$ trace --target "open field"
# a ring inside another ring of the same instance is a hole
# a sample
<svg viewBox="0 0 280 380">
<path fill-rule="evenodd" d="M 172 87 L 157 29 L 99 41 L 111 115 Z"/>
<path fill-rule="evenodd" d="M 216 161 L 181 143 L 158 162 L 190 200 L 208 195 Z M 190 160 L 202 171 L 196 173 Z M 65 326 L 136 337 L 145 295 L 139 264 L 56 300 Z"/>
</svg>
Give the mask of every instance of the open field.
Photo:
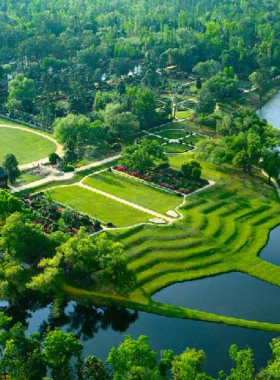
<svg viewBox="0 0 280 380">
<path fill-rule="evenodd" d="M 74 186 L 60 187 L 50 190 L 50 194 L 54 200 L 76 209 L 104 222 L 112 224 L 119 227 L 132 225 L 148 221 L 152 216 L 128 206 L 107 198 L 101 195 L 92 192 L 79 186 L 73 185 Z"/>
<path fill-rule="evenodd" d="M 182 197 L 165 192 L 140 183 L 132 179 L 126 178 L 112 172 L 104 172 L 92 176 L 85 179 L 84 183 L 90 186 L 104 191 L 139 205 L 163 214 L 181 204 L 182 202 Z"/>
<path fill-rule="evenodd" d="M 20 165 L 26 164 L 35 161 L 39 160 L 46 157 L 51 153 L 56 151 L 56 147 L 53 142 L 38 135 L 22 130 L 9 128 L 7 124 L 7 128 L 2 126 L 0 129 L 0 163 L 3 163 L 4 158 L 7 154 L 12 153 L 16 156 L 18 160 Z"/>
</svg>

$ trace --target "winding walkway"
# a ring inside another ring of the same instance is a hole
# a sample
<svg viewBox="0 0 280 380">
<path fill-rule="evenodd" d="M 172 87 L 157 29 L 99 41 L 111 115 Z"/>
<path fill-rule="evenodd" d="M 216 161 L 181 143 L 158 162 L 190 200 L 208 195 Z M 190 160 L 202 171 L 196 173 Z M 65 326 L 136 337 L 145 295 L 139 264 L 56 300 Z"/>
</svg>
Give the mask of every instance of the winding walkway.
<svg viewBox="0 0 280 380">
<path fill-rule="evenodd" d="M 48 140 L 52 142 L 56 145 L 56 152 L 60 157 L 63 153 L 63 146 L 60 144 L 52 137 L 39 131 L 24 127 L 12 125 L 0 124 L 0 128 L 5 128 L 21 130 L 30 133 L 37 135 Z M 18 167 L 22 170 L 33 168 L 35 166 L 39 164 L 43 164 L 49 162 L 48 157 L 46 157 L 39 160 L 31 162 L 27 164 L 21 165 Z"/>
</svg>

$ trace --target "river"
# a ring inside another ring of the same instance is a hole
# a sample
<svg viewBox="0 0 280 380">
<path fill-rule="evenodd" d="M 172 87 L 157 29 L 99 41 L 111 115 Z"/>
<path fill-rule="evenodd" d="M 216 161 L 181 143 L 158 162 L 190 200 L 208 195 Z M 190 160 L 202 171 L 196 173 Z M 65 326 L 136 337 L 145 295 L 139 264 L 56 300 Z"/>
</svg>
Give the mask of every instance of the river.
<svg viewBox="0 0 280 380">
<path fill-rule="evenodd" d="M 265 365 L 270 355 L 269 342 L 277 334 L 197 321 L 168 318 L 146 313 L 111 307 L 102 308 L 92 305 L 88 306 L 70 302 L 65 309 L 65 314 L 55 321 L 50 316 L 50 306 L 24 307 L 9 308 L 7 312 L 26 324 L 29 332 L 40 331 L 45 331 L 48 325 L 57 325 L 66 330 L 73 331 L 83 343 L 85 354 L 94 354 L 105 360 L 111 348 L 121 343 L 125 334 L 130 334 L 135 338 L 142 334 L 149 336 L 152 348 L 158 351 L 170 348 L 180 354 L 187 346 L 205 350 L 208 359 L 204 368 L 211 374 L 215 376 L 220 369 L 228 371 L 232 364 L 228 354 L 229 345 L 235 343 L 241 348 L 250 347 L 254 350 L 258 368 Z M 232 273 L 211 278 L 172 285 L 153 296 L 155 300 L 243 318 L 280 323 L 280 289 L 248 276 L 238 273 Z M 261 253 L 263 259 L 280 265 L 280 254 L 278 255 L 280 240 L 280 226 L 272 231 L 267 245 Z M 266 119 L 276 127 L 280 129 L 280 92 L 259 111 L 261 117 Z"/>
</svg>

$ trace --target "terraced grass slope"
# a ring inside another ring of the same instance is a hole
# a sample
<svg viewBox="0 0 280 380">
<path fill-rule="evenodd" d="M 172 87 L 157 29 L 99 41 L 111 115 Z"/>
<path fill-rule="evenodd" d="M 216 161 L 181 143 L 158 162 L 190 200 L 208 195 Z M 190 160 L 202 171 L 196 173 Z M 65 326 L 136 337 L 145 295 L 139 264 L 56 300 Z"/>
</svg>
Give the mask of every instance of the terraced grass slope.
<svg viewBox="0 0 280 380">
<path fill-rule="evenodd" d="M 280 202 L 275 190 L 267 184 L 265 179 L 256 171 L 252 177 L 235 168 L 224 166 L 220 167 L 207 163 L 203 163 L 203 176 L 216 182 L 214 186 L 189 196 L 181 208 L 182 218 L 167 226 L 143 225 L 124 230 L 120 229 L 109 232 L 111 237 L 122 242 L 125 246 L 128 255 L 130 268 L 134 270 L 137 276 L 137 286 L 130 294 L 126 295 L 107 293 L 99 293 L 66 287 L 66 290 L 77 295 L 106 300 L 112 300 L 129 307 L 172 317 L 189 318 L 271 331 L 280 331 L 280 325 L 221 316 L 210 313 L 154 302 L 151 296 L 164 287 L 177 282 L 217 275 L 223 273 L 239 271 L 276 285 L 280 287 L 280 268 L 269 263 L 262 261 L 258 256 L 261 249 L 265 246 L 270 230 L 280 223 Z M 184 154 L 171 158 L 172 165 L 176 167 L 186 160 Z"/>
</svg>

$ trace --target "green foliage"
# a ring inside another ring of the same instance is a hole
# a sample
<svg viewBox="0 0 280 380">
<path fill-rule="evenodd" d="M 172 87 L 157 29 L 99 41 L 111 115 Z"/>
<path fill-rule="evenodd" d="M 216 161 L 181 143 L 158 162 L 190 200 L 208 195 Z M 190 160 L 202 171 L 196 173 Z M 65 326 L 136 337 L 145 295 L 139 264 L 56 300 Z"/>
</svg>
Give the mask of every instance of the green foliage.
<svg viewBox="0 0 280 380">
<path fill-rule="evenodd" d="M 6 190 L 0 190 L 0 217 L 3 222 L 9 215 L 10 215 L 16 212 L 20 212 L 22 209 L 22 202 L 16 197 Z"/>
<path fill-rule="evenodd" d="M 183 174 L 186 178 L 190 178 L 199 179 L 201 176 L 201 167 L 200 163 L 196 160 L 192 159 L 187 162 L 182 164 L 181 169 L 181 170 Z"/>
<path fill-rule="evenodd" d="M 21 110 L 29 112 L 33 110 L 33 102 L 35 98 L 36 94 L 35 83 L 33 79 L 29 79 L 22 74 L 18 74 L 9 83 L 9 95 L 7 105 L 8 110 L 13 113 L 16 113 Z"/>
<path fill-rule="evenodd" d="M 158 142 L 154 140 L 142 139 L 138 145 L 130 146 L 123 150 L 122 155 L 122 163 L 128 170 L 137 171 L 144 173 L 146 172 L 158 163 L 167 162 L 168 160 L 164 152 L 163 148 Z"/>
<path fill-rule="evenodd" d="M 271 176 L 272 177 L 277 178 L 279 177 L 280 165 L 280 160 L 279 151 L 277 150 L 265 150 L 262 154 L 262 159 L 260 163 L 260 167 L 268 174 L 268 179 L 270 183 Z"/>
<path fill-rule="evenodd" d="M 49 161 L 51 165 L 55 165 L 61 160 L 59 156 L 55 153 L 51 153 L 49 156 Z"/>
<path fill-rule="evenodd" d="M 13 154 L 9 154 L 7 155 L 6 155 L 3 163 L 3 167 L 5 170 L 8 176 L 9 181 L 13 184 L 15 181 L 20 175 L 20 171 L 18 167 L 18 162 L 16 158 Z"/>
<path fill-rule="evenodd" d="M 51 369 L 53 378 L 56 380 L 68 380 L 71 375 L 72 371 L 72 362 L 74 358 L 78 359 L 81 355 L 83 347 L 81 343 L 77 340 L 73 333 L 66 333 L 60 330 L 56 330 L 49 332 L 44 341 L 43 346 L 43 356 L 46 363 Z"/>
<path fill-rule="evenodd" d="M 174 357 L 172 364 L 172 373 L 174 376 L 174 380 L 196 380 L 198 372 L 206 359 L 205 353 L 201 350 L 198 351 L 194 349 L 188 349 L 180 355 Z"/>
<path fill-rule="evenodd" d="M 156 369 L 156 352 L 150 348 L 147 336 L 140 336 L 137 340 L 133 340 L 131 336 L 127 335 L 124 341 L 118 348 L 113 348 L 110 353 L 108 357 L 107 361 L 112 367 L 116 375 L 120 375 L 128 379 L 133 379 L 133 380 L 138 378 L 142 380 L 151 379 Z"/>
</svg>

